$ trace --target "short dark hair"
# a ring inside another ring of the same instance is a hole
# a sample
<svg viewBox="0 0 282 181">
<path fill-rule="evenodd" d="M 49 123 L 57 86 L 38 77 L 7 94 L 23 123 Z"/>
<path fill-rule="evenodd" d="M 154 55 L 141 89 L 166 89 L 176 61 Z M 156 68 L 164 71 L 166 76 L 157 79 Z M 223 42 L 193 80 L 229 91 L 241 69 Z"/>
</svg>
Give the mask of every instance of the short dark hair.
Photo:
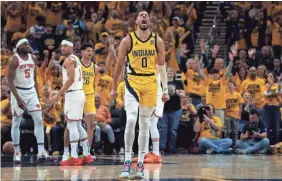
<svg viewBox="0 0 282 181">
<path fill-rule="evenodd" d="M 219 71 L 216 69 L 212 69 L 210 72 L 210 74 L 219 74 Z"/>
<path fill-rule="evenodd" d="M 86 50 L 88 48 L 93 48 L 93 45 L 89 43 L 85 42 L 87 43 L 83 43 L 81 47 L 81 50 Z"/>
<path fill-rule="evenodd" d="M 99 66 L 100 65 L 106 65 L 105 62 L 101 61 L 100 62 L 99 61 L 97 65 Z"/>
<path fill-rule="evenodd" d="M 255 114 L 259 116 L 259 111 L 258 113 L 257 109 L 251 109 L 249 113 L 249 114 L 254 115 Z"/>
<path fill-rule="evenodd" d="M 136 15 L 135 20 L 136 20 L 140 12 L 144 11 L 148 13 L 148 15 L 149 15 L 148 11 L 144 9 L 142 9 L 138 11 Z"/>
</svg>

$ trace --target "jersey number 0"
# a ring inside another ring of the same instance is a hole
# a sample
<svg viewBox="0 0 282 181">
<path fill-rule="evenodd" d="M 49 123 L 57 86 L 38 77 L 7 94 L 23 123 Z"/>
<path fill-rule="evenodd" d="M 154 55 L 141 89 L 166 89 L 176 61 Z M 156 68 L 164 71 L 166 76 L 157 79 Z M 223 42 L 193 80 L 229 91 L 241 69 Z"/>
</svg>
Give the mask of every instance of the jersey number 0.
<svg viewBox="0 0 282 181">
<path fill-rule="evenodd" d="M 147 57 L 143 57 L 142 60 L 142 67 L 147 67 Z"/>
</svg>

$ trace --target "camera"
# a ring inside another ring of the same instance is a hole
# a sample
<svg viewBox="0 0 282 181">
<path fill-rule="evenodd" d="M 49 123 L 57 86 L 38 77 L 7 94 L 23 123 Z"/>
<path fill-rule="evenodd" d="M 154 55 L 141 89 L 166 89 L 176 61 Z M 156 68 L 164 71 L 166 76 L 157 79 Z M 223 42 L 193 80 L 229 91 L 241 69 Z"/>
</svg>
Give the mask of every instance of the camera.
<svg viewBox="0 0 282 181">
<path fill-rule="evenodd" d="M 255 132 L 259 131 L 258 130 L 258 122 L 250 122 L 248 130 L 250 136 L 252 136 L 254 133 Z"/>
<path fill-rule="evenodd" d="M 210 110 L 210 107 L 208 106 L 204 106 L 200 107 L 197 113 L 197 115 L 199 118 L 200 123 L 202 123 L 204 120 L 204 115 L 206 115 L 206 111 Z"/>
</svg>

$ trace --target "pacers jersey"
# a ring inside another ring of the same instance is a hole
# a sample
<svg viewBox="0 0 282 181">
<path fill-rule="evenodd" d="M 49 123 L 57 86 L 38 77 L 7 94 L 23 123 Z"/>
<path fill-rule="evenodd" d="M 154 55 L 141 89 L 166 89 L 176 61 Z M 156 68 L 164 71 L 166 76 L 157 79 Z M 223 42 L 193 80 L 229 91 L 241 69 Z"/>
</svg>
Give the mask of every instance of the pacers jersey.
<svg viewBox="0 0 282 181">
<path fill-rule="evenodd" d="M 156 74 L 156 66 L 157 50 L 156 46 L 157 42 L 157 36 L 153 33 L 152 32 L 146 41 L 143 41 L 138 38 L 135 32 L 133 32 L 128 35 L 130 35 L 131 43 L 131 48 L 127 55 L 128 63 L 127 69 L 127 73 L 135 75 L 141 74 L 144 75 L 152 75 Z"/>
<path fill-rule="evenodd" d="M 89 66 L 86 66 L 81 62 L 83 82 L 83 89 L 86 95 L 87 94 L 93 94 L 94 92 L 94 88 L 95 72 L 95 67 L 94 63 L 91 62 Z"/>
</svg>

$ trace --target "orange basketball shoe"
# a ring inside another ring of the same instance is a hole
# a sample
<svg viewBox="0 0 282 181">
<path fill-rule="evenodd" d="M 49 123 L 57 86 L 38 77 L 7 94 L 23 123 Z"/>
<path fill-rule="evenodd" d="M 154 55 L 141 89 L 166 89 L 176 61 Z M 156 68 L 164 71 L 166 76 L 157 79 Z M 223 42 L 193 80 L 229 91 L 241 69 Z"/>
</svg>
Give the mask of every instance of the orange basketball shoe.
<svg viewBox="0 0 282 181">
<path fill-rule="evenodd" d="M 64 161 L 61 161 L 60 164 L 62 166 L 79 166 L 83 164 L 83 163 L 82 159 L 78 158 L 76 158 L 70 157 L 70 158 Z"/>
<path fill-rule="evenodd" d="M 132 159 L 132 163 L 137 163 L 138 161 L 138 157 L 136 157 Z M 144 160 L 149 157 L 150 157 L 151 153 L 152 152 L 150 152 L 146 154 L 144 158 Z"/>
<path fill-rule="evenodd" d="M 150 156 L 144 159 L 144 163 L 162 163 L 162 158 L 160 154 L 158 155 L 153 154 L 155 153 L 151 153 Z"/>
<path fill-rule="evenodd" d="M 90 154 L 87 156 L 83 156 L 82 159 L 83 164 L 89 164 L 93 162 L 94 162 L 93 156 Z"/>
</svg>

